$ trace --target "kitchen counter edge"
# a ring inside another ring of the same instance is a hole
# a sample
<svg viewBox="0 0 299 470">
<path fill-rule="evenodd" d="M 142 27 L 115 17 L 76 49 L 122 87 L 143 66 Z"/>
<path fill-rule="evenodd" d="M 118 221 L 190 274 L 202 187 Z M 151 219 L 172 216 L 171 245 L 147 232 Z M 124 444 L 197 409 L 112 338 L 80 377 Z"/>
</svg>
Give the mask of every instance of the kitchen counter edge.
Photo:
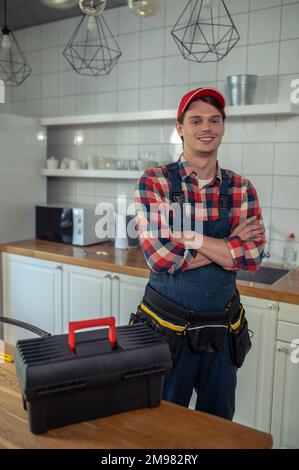
<svg viewBox="0 0 299 470">
<path fill-rule="evenodd" d="M 136 248 L 129 250 L 123 250 L 115 249 L 112 243 L 106 243 L 84 247 L 80 247 L 58 243 L 34 239 L 2 244 L 0 244 L 0 252 L 14 254 L 61 263 L 101 270 L 122 274 L 130 275 L 147 278 L 150 272 L 140 248 Z M 272 286 L 241 281 L 236 282 L 241 295 L 250 296 L 275 301 L 290 303 L 299 305 L 299 269 L 292 273 L 276 283 Z"/>
</svg>

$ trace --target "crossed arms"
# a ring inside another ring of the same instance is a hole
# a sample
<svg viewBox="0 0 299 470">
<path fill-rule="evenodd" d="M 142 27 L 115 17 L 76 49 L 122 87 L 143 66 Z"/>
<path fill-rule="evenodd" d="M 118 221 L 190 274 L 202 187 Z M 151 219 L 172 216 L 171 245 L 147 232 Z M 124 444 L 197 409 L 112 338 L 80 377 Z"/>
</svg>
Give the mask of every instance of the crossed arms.
<svg viewBox="0 0 299 470">
<path fill-rule="evenodd" d="M 211 237 L 192 232 L 185 232 L 176 238 L 172 232 L 167 236 L 154 236 L 149 227 L 148 213 L 151 206 L 163 203 L 163 198 L 160 190 L 150 178 L 145 177 L 147 182 L 140 180 L 135 193 L 135 201 L 137 210 L 140 241 L 148 265 L 155 272 L 162 272 L 175 273 L 204 266 L 213 262 L 228 270 L 234 270 L 243 269 L 256 272 L 261 262 L 265 240 L 265 235 L 261 212 L 255 188 L 249 183 L 245 190 L 239 205 L 233 218 L 232 231 L 227 238 L 221 239 Z M 157 213 L 155 224 L 161 231 L 168 225 L 161 214 Z"/>
</svg>

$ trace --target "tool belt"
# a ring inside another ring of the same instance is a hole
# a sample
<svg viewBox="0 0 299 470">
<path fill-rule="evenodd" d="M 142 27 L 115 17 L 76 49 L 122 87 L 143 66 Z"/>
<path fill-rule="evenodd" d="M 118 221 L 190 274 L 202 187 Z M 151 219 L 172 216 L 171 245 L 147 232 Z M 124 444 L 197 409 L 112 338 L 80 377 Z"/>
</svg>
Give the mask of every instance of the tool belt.
<svg viewBox="0 0 299 470">
<path fill-rule="evenodd" d="M 241 367 L 247 353 L 251 346 L 247 320 L 246 321 L 244 308 L 240 301 L 240 297 L 238 291 L 223 311 L 199 312 L 187 309 L 163 296 L 157 292 L 149 285 L 147 285 L 143 299 L 137 309 L 136 313 L 132 313 L 130 319 L 131 325 L 142 321 L 158 334 L 162 335 L 168 342 L 172 355 L 173 365 L 175 366 L 179 358 L 184 337 L 187 336 L 188 343 L 192 352 L 200 354 L 209 353 L 213 353 L 221 351 L 225 335 L 229 332 L 229 338 L 232 360 L 237 367 Z"/>
</svg>

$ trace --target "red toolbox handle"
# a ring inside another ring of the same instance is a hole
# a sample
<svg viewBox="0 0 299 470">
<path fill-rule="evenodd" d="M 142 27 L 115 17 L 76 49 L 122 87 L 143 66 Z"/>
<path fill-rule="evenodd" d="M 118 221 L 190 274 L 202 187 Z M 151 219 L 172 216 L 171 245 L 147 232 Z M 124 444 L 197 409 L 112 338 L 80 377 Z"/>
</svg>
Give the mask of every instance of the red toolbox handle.
<svg viewBox="0 0 299 470">
<path fill-rule="evenodd" d="M 115 317 L 106 317 L 98 319 L 90 320 L 83 321 L 69 322 L 68 344 L 71 350 L 75 351 L 75 331 L 82 329 L 94 327 L 99 326 L 109 326 L 109 332 L 108 337 L 112 348 L 115 348 L 116 344 L 116 336 L 115 321 Z"/>
</svg>

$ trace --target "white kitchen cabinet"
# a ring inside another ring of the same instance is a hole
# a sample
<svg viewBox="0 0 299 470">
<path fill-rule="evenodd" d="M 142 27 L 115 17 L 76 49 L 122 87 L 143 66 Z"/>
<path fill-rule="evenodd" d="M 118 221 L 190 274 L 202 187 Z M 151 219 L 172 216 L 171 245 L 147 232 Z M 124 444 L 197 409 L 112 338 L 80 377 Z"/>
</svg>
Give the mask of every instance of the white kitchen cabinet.
<svg viewBox="0 0 299 470">
<path fill-rule="evenodd" d="M 46 261 L 17 255 L 3 253 L 3 315 L 33 324 L 50 333 L 60 333 L 62 326 L 62 265 L 56 262 Z M 13 344 L 19 339 L 23 339 L 36 336 L 34 334 L 25 330 L 12 326 L 4 325 L 4 339 L 9 343 Z"/>
<path fill-rule="evenodd" d="M 299 448 L 299 407 L 298 403 L 299 391 L 299 306 L 281 303 L 280 307 L 279 318 L 285 319 L 290 321 L 279 321 L 278 324 L 276 352 L 275 373 L 273 397 L 272 424 L 272 432 L 275 448 Z"/>
<path fill-rule="evenodd" d="M 68 332 L 68 321 L 74 321 L 92 319 L 111 315 L 111 285 L 110 274 L 100 270 L 85 268 L 63 264 L 63 331 Z"/>
<path fill-rule="evenodd" d="M 68 332 L 68 322 L 115 315 L 117 325 L 128 324 L 130 313 L 135 311 L 143 296 L 147 282 L 146 278 L 113 273 L 104 271 L 71 265 L 56 263 L 18 255 L 3 253 L 3 302 L 5 315 L 33 324 L 51 333 L 59 334 Z M 34 336 L 33 334 L 11 326 L 4 326 L 4 336 L 6 341 L 13 344 L 19 339 Z"/>
<path fill-rule="evenodd" d="M 276 335 L 278 307 L 278 302 L 245 296 L 240 299 L 244 306 L 250 329 L 253 331 L 254 335 L 252 339 L 252 347 L 245 360 L 244 364 L 238 371 L 238 380 L 236 394 L 236 409 L 234 421 L 266 432 L 271 432 L 272 393 L 273 387 Z"/>
<path fill-rule="evenodd" d="M 111 276 L 112 280 L 112 314 L 117 317 L 120 325 L 128 324 L 131 312 L 135 313 L 138 305 L 142 299 L 148 279 L 146 278 L 132 276 L 120 274 L 114 274 Z"/>
<path fill-rule="evenodd" d="M 135 311 L 143 296 L 147 279 L 139 277 L 113 273 L 99 270 L 69 265 L 63 265 L 63 304 L 64 330 L 67 331 L 67 326 L 69 321 L 74 321 L 114 315 L 118 325 L 128 324 L 130 313 Z"/>
</svg>

